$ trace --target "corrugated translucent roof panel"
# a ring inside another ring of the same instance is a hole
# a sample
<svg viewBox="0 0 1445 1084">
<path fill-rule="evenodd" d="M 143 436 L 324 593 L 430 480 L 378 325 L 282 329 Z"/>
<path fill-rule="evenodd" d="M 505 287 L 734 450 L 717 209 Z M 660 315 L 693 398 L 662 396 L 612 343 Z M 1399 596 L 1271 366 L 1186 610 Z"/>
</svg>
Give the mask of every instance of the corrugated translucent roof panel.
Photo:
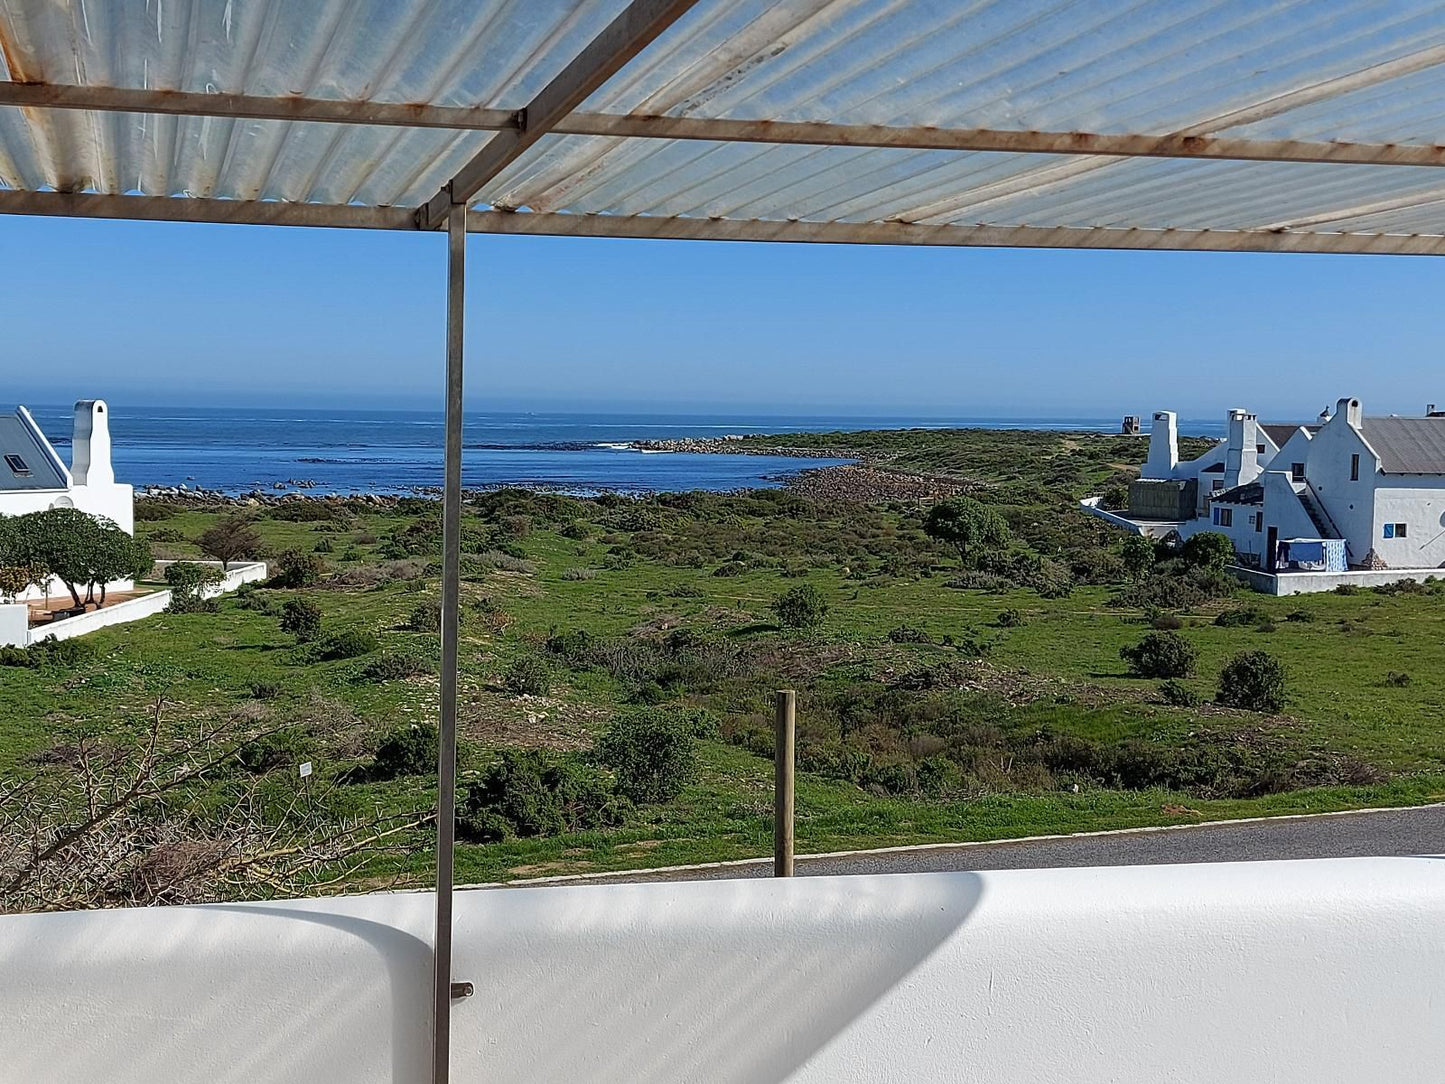
<svg viewBox="0 0 1445 1084">
<path fill-rule="evenodd" d="M 485 147 L 519 150 L 466 189 L 473 207 L 531 214 L 565 232 L 616 232 L 618 219 L 672 223 L 705 237 L 710 223 L 779 224 L 855 228 L 838 239 L 905 236 L 923 243 L 967 243 L 967 228 L 1116 231 L 1229 232 L 1238 247 L 1280 247 L 1279 238 L 1327 238 L 1332 251 L 1445 251 L 1445 4 L 1432 0 L 705 0 L 690 5 L 648 0 L 0 0 L 0 72 L 13 83 L 287 100 L 490 111 L 494 119 L 452 127 L 278 119 L 197 106 L 193 116 L 122 112 L 115 102 L 72 108 L 0 104 L 0 187 L 31 193 L 63 192 L 350 208 L 409 208 L 425 204 Z M 495 134 L 585 52 L 630 4 L 677 20 L 626 62 L 527 150 L 538 128 Z M 1376 244 L 1382 236 L 1427 239 L 1404 247 Z M 1353 162 L 1330 157 L 1346 142 Z M 659 118 L 692 126 L 658 129 Z"/>
</svg>

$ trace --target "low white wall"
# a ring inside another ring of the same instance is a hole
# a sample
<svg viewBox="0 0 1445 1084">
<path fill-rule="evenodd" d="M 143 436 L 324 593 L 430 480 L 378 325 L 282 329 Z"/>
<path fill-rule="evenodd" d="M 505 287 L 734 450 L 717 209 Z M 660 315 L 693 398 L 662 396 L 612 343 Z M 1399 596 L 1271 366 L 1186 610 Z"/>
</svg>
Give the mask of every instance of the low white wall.
<svg viewBox="0 0 1445 1084">
<path fill-rule="evenodd" d="M 164 611 L 171 601 L 171 590 L 163 589 L 136 598 L 110 604 L 96 610 L 43 625 L 28 631 L 25 639 L 6 640 L 7 627 L 0 618 L 0 643 L 11 643 L 21 646 L 50 638 L 61 640 L 87 634 L 104 627 L 131 622 Z M 234 590 L 243 583 L 264 580 L 268 574 L 265 562 L 250 562 L 236 565 L 226 572 L 221 582 L 203 589 L 206 598 L 214 597 Z M 175 561 L 157 561 L 156 566 L 161 570 Z M 195 562 L 218 567 L 218 562 Z"/>
<path fill-rule="evenodd" d="M 1351 585 L 1362 588 L 1388 585 L 1404 581 L 1426 582 L 1433 579 L 1445 579 L 1445 569 L 1411 570 L 1351 570 L 1343 572 L 1283 572 L 1274 574 L 1232 565 L 1229 571 L 1253 589 L 1262 593 L 1285 596 L 1332 591 L 1338 586 Z"/>
<path fill-rule="evenodd" d="M 29 615 L 29 607 L 21 602 L 14 604 L 0 604 L 0 646 L 25 646 L 29 641 L 28 625 Z"/>
<path fill-rule="evenodd" d="M 455 1081 L 727 1082 L 1051 1082 L 1270 1081 L 1276 1084 L 1437 1079 L 1444 1056 L 1445 860 L 1393 859 L 562 887 L 460 892 L 456 899 L 455 979 L 476 983 L 476 996 L 453 1003 Z M 313 901 L 0 918 L 0 1061 L 8 1078 L 28 1081 L 413 1082 L 427 1079 L 432 896 L 395 894 Z"/>
</svg>

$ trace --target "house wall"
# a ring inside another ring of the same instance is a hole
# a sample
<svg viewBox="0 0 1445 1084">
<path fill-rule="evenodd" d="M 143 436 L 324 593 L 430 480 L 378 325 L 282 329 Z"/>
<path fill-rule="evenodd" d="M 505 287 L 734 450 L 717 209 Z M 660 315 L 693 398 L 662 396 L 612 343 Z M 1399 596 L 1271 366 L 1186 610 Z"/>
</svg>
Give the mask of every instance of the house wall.
<svg viewBox="0 0 1445 1084">
<path fill-rule="evenodd" d="M 74 507 L 89 514 L 108 518 L 128 533 L 134 534 L 134 501 L 133 486 L 126 484 L 113 484 L 75 486 L 68 490 L 39 490 L 0 493 L 0 515 L 22 515 L 58 507 Z M 19 597 L 23 599 L 68 598 L 68 593 L 62 582 L 53 577 L 48 585 L 34 588 Z M 109 582 L 107 591 L 124 591 L 134 588 L 133 580 Z"/>
<path fill-rule="evenodd" d="M 1436 568 L 1445 563 L 1445 480 L 1438 476 L 1412 476 L 1379 474 L 1375 481 L 1371 547 L 1390 568 Z M 1384 538 L 1384 524 L 1407 523 L 1408 531 L 1405 539 Z"/>
<path fill-rule="evenodd" d="M 1445 862 L 1393 858 L 1179 866 L 744 880 L 466 891 L 455 894 L 455 980 L 475 983 L 475 996 L 452 1003 L 454 1081 L 584 1081 L 606 1084 L 1030 1081 L 1270 1081 L 1275 1084 L 1436 1079 L 1445 1051 L 1438 996 L 1445 967 Z M 0 916 L 0 1019 L 5 1019 L 5 1076 L 18 1081 L 363 1084 L 427 1080 L 433 895 L 405 893 L 305 901 Z"/>
</svg>

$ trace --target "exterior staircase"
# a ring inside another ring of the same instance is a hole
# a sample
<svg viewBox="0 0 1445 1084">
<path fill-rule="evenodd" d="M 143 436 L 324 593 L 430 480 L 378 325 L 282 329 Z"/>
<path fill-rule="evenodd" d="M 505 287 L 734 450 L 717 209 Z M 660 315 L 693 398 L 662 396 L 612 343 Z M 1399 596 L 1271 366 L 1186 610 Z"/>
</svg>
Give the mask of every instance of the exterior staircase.
<svg viewBox="0 0 1445 1084">
<path fill-rule="evenodd" d="M 1318 532 L 1318 537 L 1325 539 L 1340 539 L 1344 537 L 1334 524 L 1331 518 L 1310 485 L 1306 482 L 1296 491 L 1302 505 Z M 1353 561 L 1353 555 L 1349 553 L 1347 542 L 1347 559 Z"/>
</svg>

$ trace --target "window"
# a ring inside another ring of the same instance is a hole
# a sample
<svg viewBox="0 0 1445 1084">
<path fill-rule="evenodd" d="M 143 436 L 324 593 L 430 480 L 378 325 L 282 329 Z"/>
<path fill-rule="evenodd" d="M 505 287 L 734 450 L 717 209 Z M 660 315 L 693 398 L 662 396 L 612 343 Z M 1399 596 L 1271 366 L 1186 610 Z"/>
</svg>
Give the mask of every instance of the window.
<svg viewBox="0 0 1445 1084">
<path fill-rule="evenodd" d="M 1407 523 L 1385 523 L 1383 531 L 1383 537 L 1387 539 L 1396 538 L 1407 538 Z"/>
<path fill-rule="evenodd" d="M 1360 476 L 1360 457 L 1357 453 L 1351 455 L 1351 481 L 1358 481 Z"/>
<path fill-rule="evenodd" d="M 1232 527 L 1232 508 L 1216 507 L 1213 510 L 1213 524 L 1217 526 Z"/>
<path fill-rule="evenodd" d="M 1212 484 L 1212 490 L 1215 492 L 1219 492 L 1223 490 L 1224 484 L 1222 480 L 1214 480 Z"/>
<path fill-rule="evenodd" d="M 1256 444 L 1256 450 L 1257 454 L 1265 454 L 1266 450 L 1266 446 L 1263 444 Z"/>
<path fill-rule="evenodd" d="M 1293 482 L 1301 482 L 1305 481 L 1305 464 L 1301 462 L 1296 462 L 1291 464 L 1291 477 Z"/>
<path fill-rule="evenodd" d="M 1263 528 L 1263 512 L 1257 512 L 1254 517 L 1254 530 L 1257 532 L 1261 532 Z"/>
<path fill-rule="evenodd" d="M 21 456 L 14 454 L 5 454 L 4 461 L 14 475 L 22 477 L 27 476 L 31 474 L 31 470 L 27 463 Z"/>
</svg>

